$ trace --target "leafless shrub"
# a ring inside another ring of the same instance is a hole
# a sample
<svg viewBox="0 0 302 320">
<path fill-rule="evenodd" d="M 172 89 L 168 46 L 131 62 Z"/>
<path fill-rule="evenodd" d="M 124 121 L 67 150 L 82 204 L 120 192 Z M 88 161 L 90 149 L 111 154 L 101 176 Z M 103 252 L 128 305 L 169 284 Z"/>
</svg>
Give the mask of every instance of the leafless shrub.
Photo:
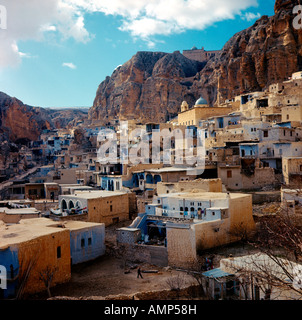
<svg viewBox="0 0 302 320">
<path fill-rule="evenodd" d="M 49 299 L 51 296 L 50 288 L 53 281 L 54 276 L 57 271 L 57 268 L 55 267 L 47 266 L 46 268 L 39 273 L 39 278 L 44 284 L 46 288 L 48 295 Z"/>
</svg>

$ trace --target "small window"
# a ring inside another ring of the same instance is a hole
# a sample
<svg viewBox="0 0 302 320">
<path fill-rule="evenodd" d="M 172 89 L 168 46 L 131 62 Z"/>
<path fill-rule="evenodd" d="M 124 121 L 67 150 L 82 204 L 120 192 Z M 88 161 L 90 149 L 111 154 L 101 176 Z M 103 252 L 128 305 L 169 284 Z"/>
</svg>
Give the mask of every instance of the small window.
<svg viewBox="0 0 302 320">
<path fill-rule="evenodd" d="M 119 217 L 115 217 L 117 218 L 112 218 L 113 225 L 114 224 L 120 223 L 119 222 Z"/>
<path fill-rule="evenodd" d="M 111 204 L 110 206 L 110 212 L 114 211 L 113 210 L 113 206 Z"/>
<path fill-rule="evenodd" d="M 302 165 L 300 165 L 300 171 L 302 171 Z"/>
<path fill-rule="evenodd" d="M 81 239 L 81 247 L 83 248 L 85 245 L 85 239 L 83 239 L 85 238 Z"/>
<path fill-rule="evenodd" d="M 233 171 L 229 170 L 227 172 L 227 178 L 232 178 L 232 172 Z"/>
<path fill-rule="evenodd" d="M 268 137 L 268 131 L 266 129 L 263 133 L 263 134 L 265 138 Z"/>
<path fill-rule="evenodd" d="M 58 259 L 61 258 L 61 246 L 58 246 L 57 249 L 57 257 Z"/>
<path fill-rule="evenodd" d="M 90 238 L 92 237 L 88 238 L 88 245 L 91 245 L 92 243 L 92 238 Z"/>
</svg>

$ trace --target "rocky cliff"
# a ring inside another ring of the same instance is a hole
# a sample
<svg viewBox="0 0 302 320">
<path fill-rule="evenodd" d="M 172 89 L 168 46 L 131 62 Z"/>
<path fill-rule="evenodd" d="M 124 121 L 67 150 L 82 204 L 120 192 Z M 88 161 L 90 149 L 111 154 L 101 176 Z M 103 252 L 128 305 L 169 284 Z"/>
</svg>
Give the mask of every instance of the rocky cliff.
<svg viewBox="0 0 302 320">
<path fill-rule="evenodd" d="M 198 74 L 198 81 L 193 82 L 195 90 L 199 89 L 210 102 L 212 104 L 216 102 L 220 103 L 242 93 L 261 90 L 273 83 L 280 82 L 288 79 L 293 73 L 302 69 L 302 35 L 301 30 L 295 30 L 293 26 L 293 20 L 295 16 L 292 8 L 300 2 L 297 0 L 277 0 L 275 4 L 275 15 L 271 17 L 264 16 L 257 21 L 251 27 L 236 34 L 227 42 L 219 56 L 214 60 L 209 62 L 205 68 Z"/>
<path fill-rule="evenodd" d="M 68 108 L 64 109 L 45 109 L 54 127 L 58 129 L 62 129 L 71 127 L 76 126 L 77 122 L 81 120 L 85 120 L 88 119 L 88 107 L 87 109 L 83 108 L 79 109 L 73 108 Z"/>
<path fill-rule="evenodd" d="M 70 123 L 74 123 L 76 120 L 85 119 L 88 117 L 88 111 L 77 109 L 47 109 L 29 106 L 16 98 L 11 97 L 0 91 L 0 141 L 5 141 L 6 140 L 19 143 L 37 140 L 43 129 L 62 128 L 66 128 Z"/>
<path fill-rule="evenodd" d="M 50 117 L 45 113 L 44 109 L 32 107 L 24 104 L 19 99 L 13 98 L 9 96 L 4 93 L 0 92 L 0 129 L 1 133 L 8 137 L 9 140 L 15 142 L 20 142 L 28 140 L 37 140 L 40 134 L 43 129 L 49 129 L 53 127 Z"/>
<path fill-rule="evenodd" d="M 255 22 L 253 26 L 234 35 L 225 45 L 220 55 L 210 61 L 204 66 L 186 58 L 178 52 L 172 54 L 145 52 L 139 52 L 129 61 L 118 69 L 99 86 L 93 106 L 90 111 L 90 118 L 107 121 L 118 116 L 122 119 L 138 119 L 143 122 L 154 121 L 154 122 L 165 121 L 176 115 L 183 100 L 187 101 L 191 106 L 201 94 L 212 105 L 222 102 L 242 93 L 261 90 L 273 83 L 286 80 L 294 72 L 302 70 L 302 32 L 293 28 L 293 7 L 298 4 L 300 0 L 277 0 L 275 4 L 275 15 L 271 17 L 264 16 Z"/>
<path fill-rule="evenodd" d="M 106 123 L 115 118 L 125 119 L 136 119 L 144 123 L 149 121 L 158 122 L 164 122 L 177 115 L 180 110 L 180 106 L 183 100 L 187 100 L 190 104 L 194 103 L 199 97 L 199 92 L 192 89 L 194 77 L 205 65 L 199 62 L 188 59 L 179 52 L 175 52 L 170 54 L 159 52 L 139 52 L 127 62 L 115 70 L 111 77 L 107 77 L 99 86 L 93 106 L 90 110 L 89 115 L 91 119 L 95 119 L 102 120 Z"/>
</svg>

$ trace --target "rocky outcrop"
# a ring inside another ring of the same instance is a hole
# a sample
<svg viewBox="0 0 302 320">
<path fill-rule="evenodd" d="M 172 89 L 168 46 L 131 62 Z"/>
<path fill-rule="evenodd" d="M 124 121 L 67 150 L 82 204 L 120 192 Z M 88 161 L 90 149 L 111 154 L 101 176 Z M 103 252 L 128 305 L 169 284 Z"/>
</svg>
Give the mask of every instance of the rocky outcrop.
<svg viewBox="0 0 302 320">
<path fill-rule="evenodd" d="M 79 109 L 70 108 L 66 109 L 46 109 L 47 113 L 51 120 L 54 127 L 58 129 L 70 128 L 71 127 L 76 126 L 78 121 L 84 121 L 88 119 L 88 109 Z"/>
<path fill-rule="evenodd" d="M 214 60 L 209 62 L 205 68 L 198 74 L 198 81 L 194 82 L 194 87 L 199 89 L 210 102 L 212 105 L 216 102 L 220 103 L 242 93 L 254 91 L 260 91 L 269 86 L 270 84 L 287 80 L 293 73 L 302 69 L 302 36 L 301 31 L 294 29 L 293 24 L 294 15 L 292 14 L 294 5 L 300 4 L 298 0 L 277 0 L 275 4 L 275 15 L 271 17 L 264 16 L 257 21 L 251 27 L 236 34 L 227 42 L 219 56 Z"/>
<path fill-rule="evenodd" d="M 32 141 L 37 140 L 44 129 L 65 128 L 72 124 L 76 124 L 77 121 L 87 119 L 88 115 L 88 110 L 74 109 L 47 109 L 36 107 L 26 105 L 18 99 L 11 97 L 0 91 L 0 142 L 6 140 L 11 142 L 24 143 L 27 141 Z"/>
<path fill-rule="evenodd" d="M 45 111 L 41 108 L 37 108 L 26 105 L 18 99 L 10 97 L 4 93 L 0 92 L 0 129 L 3 135 L 6 135 L 9 140 L 15 142 L 29 141 L 37 140 L 41 132 L 45 129 L 49 129 L 53 127 L 51 120 Z"/>
<path fill-rule="evenodd" d="M 189 103 L 193 104 L 199 97 L 198 91 L 192 90 L 195 75 L 204 67 L 204 64 L 199 62 L 188 59 L 179 52 L 175 52 L 170 54 L 159 52 L 139 52 L 127 62 L 114 71 L 111 77 L 107 77 L 99 86 L 93 106 L 90 110 L 89 115 L 90 119 L 95 119 L 102 120 L 107 123 L 116 118 L 125 119 L 136 119 L 143 123 L 150 122 L 164 122 L 177 115 L 180 110 L 180 106 L 184 98 Z"/>
<path fill-rule="evenodd" d="M 262 90 L 273 83 L 284 81 L 293 73 L 302 69 L 302 35 L 301 30 L 295 30 L 293 26 L 293 7 L 298 4 L 300 0 L 277 0 L 275 4 L 275 15 L 271 17 L 264 16 L 254 23 L 251 27 L 236 34 L 228 41 L 219 55 L 209 61 L 204 68 L 195 62 L 184 57 L 178 52 L 172 54 L 145 52 L 139 52 L 129 61 L 118 69 L 99 86 L 93 106 L 90 111 L 90 118 L 108 121 L 114 118 L 129 119 L 138 119 L 144 122 L 152 121 L 156 122 L 165 121 L 176 115 L 183 100 L 192 105 L 200 95 L 207 99 L 211 105 L 223 103 L 226 99 L 230 99 L 243 93 Z"/>
</svg>

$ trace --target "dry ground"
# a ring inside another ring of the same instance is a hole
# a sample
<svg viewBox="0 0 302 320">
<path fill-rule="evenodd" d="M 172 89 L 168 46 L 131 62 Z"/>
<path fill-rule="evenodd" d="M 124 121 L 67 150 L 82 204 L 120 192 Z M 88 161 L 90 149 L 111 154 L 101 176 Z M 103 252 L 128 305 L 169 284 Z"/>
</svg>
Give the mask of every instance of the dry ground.
<svg viewBox="0 0 302 320">
<path fill-rule="evenodd" d="M 135 295 L 133 294 L 149 291 L 159 291 L 171 288 L 167 281 L 173 277 L 175 279 L 178 275 L 183 282 L 183 286 L 197 285 L 196 280 L 184 271 L 175 270 L 170 268 L 161 268 L 146 264 L 137 265 L 131 262 L 126 269 L 129 273 L 125 273 L 125 268 L 123 259 L 106 255 L 90 262 L 77 265 L 72 267 L 72 274 L 70 282 L 51 288 L 52 297 L 70 297 L 77 298 L 104 297 L 114 295 Z M 229 257 L 230 255 L 237 256 L 254 253 L 252 248 L 245 246 L 239 243 L 205 252 L 203 256 L 214 256 L 214 268 L 219 267 L 219 263 L 221 259 Z M 112 247 L 115 245 L 115 229 L 130 224 L 126 222 L 114 227 L 106 228 L 106 244 Z M 137 268 L 139 265 L 143 271 L 156 270 L 159 273 L 143 273 L 143 279 L 137 277 Z M 42 293 L 29 297 L 29 299 L 48 299 L 46 293 Z"/>
<path fill-rule="evenodd" d="M 136 264 L 132 263 L 128 264 L 132 269 L 127 267 L 125 271 L 124 260 L 117 257 L 113 257 L 107 254 L 106 255 L 90 262 L 77 265 L 72 267 L 72 274 L 70 282 L 55 287 L 51 289 L 52 296 L 66 296 L 79 298 L 81 297 L 85 298 L 93 296 L 105 297 L 109 295 L 117 295 L 122 294 L 129 295 L 146 291 L 161 290 L 170 289 L 166 281 L 171 278 L 180 275 L 184 280 L 184 286 L 197 285 L 195 280 L 184 272 L 180 272 L 172 269 L 162 268 L 146 264 Z M 127 226 L 132 222 L 126 221 L 114 226 L 106 228 L 106 246 L 111 248 L 116 245 L 116 241 L 115 230 L 120 227 Z M 158 273 L 143 273 L 143 279 L 137 277 L 137 269 L 139 265 L 142 271 L 158 270 Z M 45 299 L 48 297 L 44 292 L 30 297 L 30 299 Z M 126 270 L 131 273 L 125 273 Z"/>
<path fill-rule="evenodd" d="M 133 269 L 126 275 L 124 271 L 123 261 L 113 257 L 105 256 L 90 262 L 72 267 L 72 276 L 70 282 L 65 284 L 59 285 L 51 289 L 52 296 L 64 296 L 80 298 L 81 297 L 85 298 L 93 296 L 105 297 L 109 295 L 117 295 L 121 294 L 130 295 L 140 292 L 158 290 L 170 289 L 167 280 L 172 277 L 179 275 L 184 277 L 186 285 L 196 284 L 193 278 L 183 272 L 179 272 L 174 270 L 168 270 L 145 264 L 140 265 L 142 270 L 158 270 L 158 273 L 143 273 L 143 279 L 137 277 L 137 269 Z M 44 293 L 31 297 L 31 299 L 44 299 L 48 297 Z"/>
</svg>

